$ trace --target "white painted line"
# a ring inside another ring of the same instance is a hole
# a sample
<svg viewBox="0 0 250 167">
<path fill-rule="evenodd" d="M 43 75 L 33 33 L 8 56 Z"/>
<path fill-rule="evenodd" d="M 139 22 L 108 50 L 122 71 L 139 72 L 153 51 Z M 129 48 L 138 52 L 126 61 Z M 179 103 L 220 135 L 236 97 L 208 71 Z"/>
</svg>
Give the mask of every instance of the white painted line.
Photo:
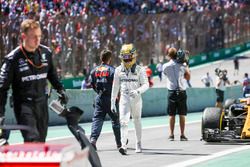
<svg viewBox="0 0 250 167">
<path fill-rule="evenodd" d="M 165 167 L 185 167 L 200 163 L 206 161 L 220 157 L 233 153 L 245 150 L 250 149 L 250 145 L 246 145 L 248 146 L 243 146 L 232 149 L 227 150 L 215 153 L 208 156 L 204 156 L 197 158 L 188 160 L 183 162 L 177 163 L 170 165 L 162 166 Z"/>
<path fill-rule="evenodd" d="M 61 139 L 71 138 L 75 136 L 71 135 L 69 136 L 57 137 L 51 138 L 49 138 L 45 141 L 63 140 Z M 142 129 L 151 129 L 163 127 L 167 127 L 170 126 L 166 124 L 166 125 L 153 126 L 144 128 Z M 186 123 L 187 124 L 192 124 L 197 123 L 202 121 L 191 121 Z M 102 134 L 106 134 L 113 133 L 113 131 L 105 131 L 107 132 L 102 132 Z M 134 128 L 130 128 L 129 131 L 132 130 L 134 130 Z M 89 135 L 91 134 L 87 134 L 85 135 Z M 175 124 L 178 125 L 178 123 Z"/>
</svg>

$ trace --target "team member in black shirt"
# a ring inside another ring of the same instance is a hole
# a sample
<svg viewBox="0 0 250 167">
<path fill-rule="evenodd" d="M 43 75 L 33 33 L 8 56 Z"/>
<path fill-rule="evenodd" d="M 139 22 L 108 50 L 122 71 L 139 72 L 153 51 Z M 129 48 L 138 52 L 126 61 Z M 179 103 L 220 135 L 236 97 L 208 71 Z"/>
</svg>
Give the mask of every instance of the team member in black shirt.
<svg viewBox="0 0 250 167">
<path fill-rule="evenodd" d="M 45 142 L 47 134 L 48 124 L 48 120 L 47 89 L 47 78 L 60 95 L 61 93 L 62 102 L 66 104 L 68 100 L 63 87 L 58 78 L 56 71 L 52 62 L 52 53 L 48 47 L 40 44 L 41 36 L 41 29 L 39 23 L 31 19 L 26 19 L 21 24 L 21 37 L 22 41 L 20 46 L 19 46 L 9 53 L 4 59 L 0 72 L 0 123 L 3 124 L 5 112 L 5 106 L 7 98 L 7 92 L 10 86 L 12 86 L 12 92 L 15 116 L 18 124 L 30 126 L 34 131 L 21 131 L 25 142 Z"/>
</svg>

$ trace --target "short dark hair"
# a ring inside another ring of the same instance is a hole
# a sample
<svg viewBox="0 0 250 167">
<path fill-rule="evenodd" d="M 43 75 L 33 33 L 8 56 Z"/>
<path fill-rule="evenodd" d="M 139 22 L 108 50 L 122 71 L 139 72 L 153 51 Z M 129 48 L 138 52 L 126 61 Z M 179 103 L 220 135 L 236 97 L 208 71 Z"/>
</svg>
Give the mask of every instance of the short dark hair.
<svg viewBox="0 0 250 167">
<path fill-rule="evenodd" d="M 101 52 L 100 59 L 101 61 L 106 63 L 107 62 L 111 59 L 112 55 L 112 52 L 110 50 L 106 49 L 105 49 Z"/>
</svg>

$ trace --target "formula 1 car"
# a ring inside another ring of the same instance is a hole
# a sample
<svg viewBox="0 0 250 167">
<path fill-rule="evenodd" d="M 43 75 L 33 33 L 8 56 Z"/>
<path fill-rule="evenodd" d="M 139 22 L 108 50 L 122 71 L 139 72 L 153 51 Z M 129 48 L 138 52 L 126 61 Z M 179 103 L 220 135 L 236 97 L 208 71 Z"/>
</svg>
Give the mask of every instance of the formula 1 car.
<svg viewBox="0 0 250 167">
<path fill-rule="evenodd" d="M 202 140 L 206 141 L 207 142 L 220 142 L 224 141 L 245 142 L 250 142 L 250 99 L 248 98 L 243 98 L 241 99 L 227 99 L 223 108 L 223 109 L 215 107 L 210 107 L 206 108 L 203 112 L 201 130 L 202 136 Z"/>
</svg>

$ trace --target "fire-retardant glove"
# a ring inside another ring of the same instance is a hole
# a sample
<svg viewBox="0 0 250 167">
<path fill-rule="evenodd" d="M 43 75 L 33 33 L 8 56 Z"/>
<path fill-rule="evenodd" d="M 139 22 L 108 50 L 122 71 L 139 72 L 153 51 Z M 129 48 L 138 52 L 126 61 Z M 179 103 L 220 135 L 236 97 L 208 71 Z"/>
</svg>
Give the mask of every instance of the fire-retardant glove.
<svg viewBox="0 0 250 167">
<path fill-rule="evenodd" d="M 118 115 L 117 110 L 115 103 L 116 102 L 111 102 L 111 112 L 116 115 Z"/>
<path fill-rule="evenodd" d="M 60 99 L 62 104 L 66 105 L 67 104 L 69 99 L 68 98 L 67 94 L 66 94 L 65 90 L 60 90 L 58 91 L 59 95 L 59 99 Z"/>
<path fill-rule="evenodd" d="M 137 90 L 131 90 L 130 93 L 130 97 L 134 98 L 138 96 L 139 96 L 140 92 Z"/>
</svg>

